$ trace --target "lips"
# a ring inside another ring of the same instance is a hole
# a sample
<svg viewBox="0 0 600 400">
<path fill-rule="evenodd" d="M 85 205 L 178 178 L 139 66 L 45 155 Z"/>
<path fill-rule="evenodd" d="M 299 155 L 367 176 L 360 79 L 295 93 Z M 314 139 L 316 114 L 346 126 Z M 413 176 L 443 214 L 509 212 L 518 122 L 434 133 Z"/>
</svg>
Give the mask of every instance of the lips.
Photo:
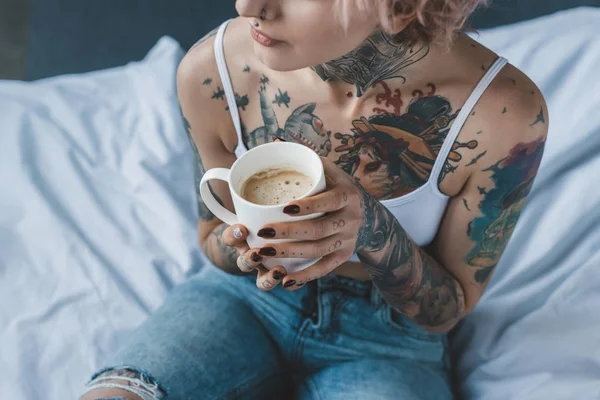
<svg viewBox="0 0 600 400">
<path fill-rule="evenodd" d="M 270 47 L 274 46 L 279 43 L 281 42 L 268 36 L 262 32 L 255 29 L 256 28 L 251 28 L 251 34 L 254 40 L 260 44 L 266 47 Z"/>
</svg>

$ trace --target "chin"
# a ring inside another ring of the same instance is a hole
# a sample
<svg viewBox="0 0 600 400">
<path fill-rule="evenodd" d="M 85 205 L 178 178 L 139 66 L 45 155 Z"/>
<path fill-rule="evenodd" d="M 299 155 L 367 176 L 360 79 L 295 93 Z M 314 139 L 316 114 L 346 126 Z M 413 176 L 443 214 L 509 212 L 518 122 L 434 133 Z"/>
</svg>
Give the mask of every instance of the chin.
<svg viewBox="0 0 600 400">
<path fill-rule="evenodd" d="M 278 48 L 266 48 L 258 44 L 254 44 L 254 53 L 256 58 L 264 65 L 268 68 L 275 71 L 284 72 L 298 70 L 312 66 L 304 61 L 300 60 L 295 57 L 290 55 Z"/>
</svg>

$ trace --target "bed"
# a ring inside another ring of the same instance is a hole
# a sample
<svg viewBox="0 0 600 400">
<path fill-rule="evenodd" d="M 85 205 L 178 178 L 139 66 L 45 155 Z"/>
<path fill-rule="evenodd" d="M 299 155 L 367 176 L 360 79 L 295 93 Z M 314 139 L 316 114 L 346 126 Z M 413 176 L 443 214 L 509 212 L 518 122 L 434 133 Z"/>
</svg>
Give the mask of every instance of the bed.
<svg viewBox="0 0 600 400">
<path fill-rule="evenodd" d="M 200 270 L 206 263 L 196 244 L 192 157 L 179 114 L 175 90 L 175 70 L 184 52 L 175 40 L 163 36 L 142 61 L 102 71 L 46 79 L 28 83 L 0 81 L 0 345 L 0 400 L 75 399 L 88 377 L 161 302 L 172 287 Z M 600 9 L 578 8 L 530 21 L 480 32 L 480 40 L 529 74 L 547 97 L 551 122 L 545 157 L 522 218 L 481 303 L 451 335 L 457 388 L 464 399 L 600 399 L 600 186 L 596 182 L 600 168 L 600 37 Z"/>
</svg>

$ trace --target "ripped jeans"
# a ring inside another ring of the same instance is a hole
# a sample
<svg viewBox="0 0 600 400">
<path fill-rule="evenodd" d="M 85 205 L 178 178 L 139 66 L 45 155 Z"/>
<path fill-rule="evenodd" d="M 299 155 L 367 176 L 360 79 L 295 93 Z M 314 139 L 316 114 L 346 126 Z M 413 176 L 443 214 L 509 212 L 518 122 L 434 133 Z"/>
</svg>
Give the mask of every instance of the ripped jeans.
<svg viewBox="0 0 600 400">
<path fill-rule="evenodd" d="M 373 400 L 402 399 L 437 400 L 452 399 L 445 336 L 426 332 L 389 307 L 370 283 L 334 276 L 328 276 L 291 293 L 279 287 L 270 292 L 263 292 L 256 288 L 254 276 L 242 277 L 230 276 L 213 266 L 207 266 L 202 272 L 175 288 L 156 312 L 132 334 L 128 342 L 88 384 L 88 388 L 118 386 L 145 399 L 276 399 Z"/>
</svg>

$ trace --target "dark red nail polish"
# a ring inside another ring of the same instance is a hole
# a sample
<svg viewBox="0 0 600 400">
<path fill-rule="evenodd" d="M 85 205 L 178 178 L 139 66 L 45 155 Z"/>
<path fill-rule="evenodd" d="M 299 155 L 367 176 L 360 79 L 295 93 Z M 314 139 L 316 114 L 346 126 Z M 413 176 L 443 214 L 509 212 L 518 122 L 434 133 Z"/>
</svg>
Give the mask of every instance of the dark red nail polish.
<svg viewBox="0 0 600 400">
<path fill-rule="evenodd" d="M 289 205 L 284 208 L 283 212 L 287 214 L 298 214 L 300 211 L 300 207 L 297 205 Z"/>
<path fill-rule="evenodd" d="M 278 140 L 284 142 L 285 142 L 287 141 L 279 136 L 275 136 L 274 140 Z"/>
<path fill-rule="evenodd" d="M 276 272 L 273 272 L 273 278 L 276 280 L 281 280 L 284 276 L 284 274 L 278 271 L 274 271 Z"/>
<path fill-rule="evenodd" d="M 259 253 L 260 255 L 267 256 L 271 257 L 276 256 L 277 252 L 275 248 L 270 247 L 260 248 Z"/>
<path fill-rule="evenodd" d="M 251 260 L 256 263 L 261 261 L 262 259 L 262 257 L 258 254 L 255 251 L 251 256 Z"/>
<path fill-rule="evenodd" d="M 274 238 L 276 235 L 276 233 L 274 229 L 270 228 L 266 228 L 258 231 L 257 235 L 262 238 Z"/>
<path fill-rule="evenodd" d="M 282 286 L 285 288 L 287 288 L 296 284 L 296 281 L 295 280 L 291 280 L 287 282 Z"/>
</svg>

